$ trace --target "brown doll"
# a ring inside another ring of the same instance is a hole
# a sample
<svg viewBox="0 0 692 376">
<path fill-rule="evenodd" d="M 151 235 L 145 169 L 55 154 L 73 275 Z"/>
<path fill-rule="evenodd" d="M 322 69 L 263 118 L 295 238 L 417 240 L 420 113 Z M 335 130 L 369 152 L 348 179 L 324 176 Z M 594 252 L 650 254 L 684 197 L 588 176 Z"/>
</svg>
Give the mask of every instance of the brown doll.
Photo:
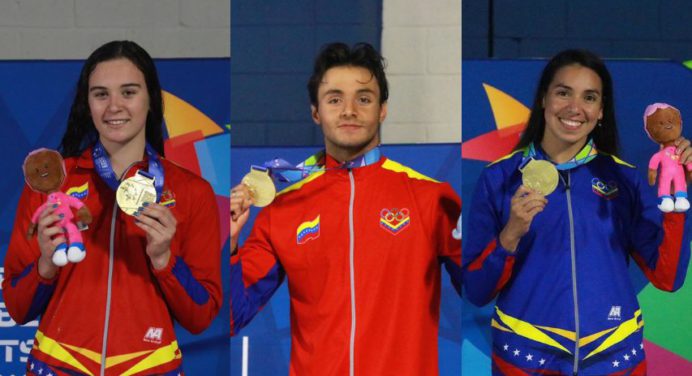
<svg viewBox="0 0 692 376">
<path fill-rule="evenodd" d="M 658 185 L 659 209 L 663 212 L 685 212 L 691 207 L 687 197 L 687 186 L 685 176 L 685 166 L 688 171 L 692 171 L 692 162 L 684 166 L 680 164 L 679 157 L 676 153 L 675 141 L 681 136 L 682 128 L 682 121 L 680 111 L 673 106 L 663 103 L 653 103 L 646 108 L 644 116 L 645 130 L 650 138 L 661 145 L 661 150 L 652 156 L 649 163 L 648 180 L 650 185 L 654 185 L 657 178 L 657 173 L 660 165 L 660 173 Z"/>
<path fill-rule="evenodd" d="M 59 190 L 64 181 L 66 173 L 63 159 L 57 151 L 43 148 L 31 152 L 25 159 L 23 167 L 26 182 L 32 190 L 48 195 L 47 201 L 36 210 L 32 217 L 31 222 L 26 235 L 30 237 L 36 232 L 38 219 L 44 209 L 51 206 L 55 208 L 54 213 L 61 218 L 52 225 L 61 227 L 67 238 L 67 243 L 63 242 L 56 247 L 52 257 L 53 263 L 58 266 L 63 266 L 70 262 L 76 263 L 81 261 L 85 258 L 86 254 L 82 237 L 78 228 L 73 221 L 74 216 L 71 208 L 77 209 L 77 216 L 82 223 L 87 224 L 91 223 L 92 217 L 87 207 L 78 199 L 64 193 Z"/>
</svg>

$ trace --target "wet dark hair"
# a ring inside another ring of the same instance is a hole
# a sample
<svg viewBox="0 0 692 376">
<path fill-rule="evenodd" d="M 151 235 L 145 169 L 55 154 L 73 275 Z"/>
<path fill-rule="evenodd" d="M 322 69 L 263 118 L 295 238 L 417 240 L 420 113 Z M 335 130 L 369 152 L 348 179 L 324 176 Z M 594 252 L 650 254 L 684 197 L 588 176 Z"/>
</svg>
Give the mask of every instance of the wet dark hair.
<svg viewBox="0 0 692 376">
<path fill-rule="evenodd" d="M 514 150 L 522 149 L 531 143 L 540 144 L 544 135 L 545 125 L 543 102 L 549 86 L 557 72 L 565 66 L 578 65 L 591 69 L 600 77 L 602 85 L 602 108 L 603 116 L 600 121 L 601 125 L 595 127 L 589 136 L 593 139 L 598 150 L 613 155 L 617 155 L 619 148 L 618 144 L 617 129 L 614 108 L 613 88 L 611 76 L 603 61 L 595 54 L 587 50 L 571 49 L 560 52 L 551 59 L 543 69 L 535 95 L 527 126 Z"/>
<path fill-rule="evenodd" d="M 344 66 L 361 67 L 366 69 L 376 78 L 380 91 L 380 105 L 388 100 L 388 84 L 384 70 L 385 64 L 384 58 L 380 54 L 373 46 L 367 43 L 357 43 L 351 48 L 347 45 L 343 43 L 331 43 L 323 47 L 315 60 L 313 72 L 308 82 L 307 87 L 312 106 L 318 107 L 318 100 L 317 95 L 319 86 L 325 74 L 330 68 Z"/>
<path fill-rule="evenodd" d="M 130 61 L 143 73 L 149 98 L 149 110 L 146 121 L 145 134 L 146 140 L 160 155 L 164 156 L 163 137 L 163 103 L 161 89 L 156 68 L 151 57 L 142 47 L 131 41 L 113 41 L 100 46 L 88 57 L 83 66 L 76 87 L 76 93 L 71 108 L 67 124 L 67 128 L 63 136 L 59 149 L 64 157 L 78 156 L 98 139 L 98 133 L 91 118 L 88 101 L 89 79 L 96 66 L 102 62 L 124 58 Z"/>
</svg>

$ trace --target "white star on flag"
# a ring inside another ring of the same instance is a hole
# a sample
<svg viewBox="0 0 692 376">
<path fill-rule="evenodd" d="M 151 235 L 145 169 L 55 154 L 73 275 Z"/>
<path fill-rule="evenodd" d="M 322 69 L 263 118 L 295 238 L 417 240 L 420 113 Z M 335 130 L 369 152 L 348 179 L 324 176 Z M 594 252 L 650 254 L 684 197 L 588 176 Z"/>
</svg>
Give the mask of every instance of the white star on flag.
<svg viewBox="0 0 692 376">
<path fill-rule="evenodd" d="M 634 355 L 638 354 L 636 353 L 638 352 L 634 349 L 632 349 L 631 353 Z"/>
<path fill-rule="evenodd" d="M 514 353 L 514 356 L 518 356 L 520 353 L 521 352 L 517 349 L 515 349 L 513 353 Z"/>
<path fill-rule="evenodd" d="M 32 370 L 32 372 L 35 366 L 33 362 L 30 364 L 30 370 Z"/>
<path fill-rule="evenodd" d="M 539 361 L 539 364 L 542 365 L 545 363 L 545 359 L 541 358 Z"/>
<path fill-rule="evenodd" d="M 41 368 L 39 368 L 38 373 L 40 376 L 43 372 L 43 369 Z"/>
<path fill-rule="evenodd" d="M 504 351 L 508 351 L 508 346 L 509 348 L 508 344 L 505 344 L 503 347 Z"/>
<path fill-rule="evenodd" d="M 628 357 L 630 356 L 626 354 L 622 357 L 627 361 L 628 361 L 630 357 Z"/>
<path fill-rule="evenodd" d="M 612 362 L 614 368 L 615 367 L 619 367 L 619 362 L 616 360 Z"/>
<path fill-rule="evenodd" d="M 527 361 L 532 361 L 533 357 L 533 355 L 532 354 L 528 354 L 526 357 Z"/>
<path fill-rule="evenodd" d="M 643 349 L 644 346 L 643 343 L 640 343 L 640 349 Z"/>
</svg>

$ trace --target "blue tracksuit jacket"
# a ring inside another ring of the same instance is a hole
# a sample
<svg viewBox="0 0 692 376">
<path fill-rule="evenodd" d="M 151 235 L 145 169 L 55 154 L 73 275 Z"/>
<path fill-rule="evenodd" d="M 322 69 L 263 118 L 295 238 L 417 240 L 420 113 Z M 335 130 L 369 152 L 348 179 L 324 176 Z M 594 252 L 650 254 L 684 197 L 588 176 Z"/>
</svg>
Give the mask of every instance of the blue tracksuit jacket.
<svg viewBox="0 0 692 376">
<path fill-rule="evenodd" d="M 686 213 L 661 213 L 656 206 L 655 188 L 649 187 L 634 167 L 614 157 L 600 153 L 588 162 L 560 172 L 560 184 L 548 198 L 546 209 L 534 218 L 529 231 L 521 240 L 515 253 L 510 253 L 499 244 L 498 235 L 509 219 L 511 198 L 521 184 L 521 172 L 517 169 L 529 156 L 530 147 L 503 158 L 485 168 L 476 187 L 464 236 L 462 263 L 467 298 L 476 305 L 485 305 L 497 296 L 495 311 L 491 322 L 493 342 L 493 375 L 574 375 L 644 374 L 643 321 L 635 290 L 629 278 L 628 267 L 631 256 L 655 287 L 673 292 L 683 284 L 690 255 L 689 233 L 685 233 Z"/>
</svg>

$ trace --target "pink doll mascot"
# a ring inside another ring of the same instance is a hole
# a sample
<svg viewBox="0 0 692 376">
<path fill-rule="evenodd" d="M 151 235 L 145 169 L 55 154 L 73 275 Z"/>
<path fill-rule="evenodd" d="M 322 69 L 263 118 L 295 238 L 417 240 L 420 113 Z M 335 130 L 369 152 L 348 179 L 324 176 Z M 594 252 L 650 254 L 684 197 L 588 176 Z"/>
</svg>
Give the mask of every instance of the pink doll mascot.
<svg viewBox="0 0 692 376">
<path fill-rule="evenodd" d="M 647 106 L 644 115 L 645 131 L 652 140 L 660 144 L 661 150 L 652 156 L 649 163 L 648 180 L 650 185 L 654 185 L 657 177 L 657 172 L 660 166 L 660 172 L 658 184 L 658 196 L 660 200 L 658 207 L 662 212 L 685 212 L 691 207 L 687 197 L 687 188 L 685 170 L 692 171 L 692 162 L 684 166 L 680 164 L 674 141 L 680 137 L 682 132 L 682 123 L 680 111 L 673 106 L 663 103 L 655 103 Z"/>
<path fill-rule="evenodd" d="M 43 148 L 32 152 L 26 157 L 23 167 L 26 182 L 32 190 L 48 195 L 47 201 L 34 212 L 27 234 L 30 238 L 36 231 L 38 219 L 44 209 L 51 206 L 55 207 L 54 214 L 61 218 L 53 224 L 62 228 L 67 238 L 67 243 L 63 242 L 56 247 L 52 257 L 53 263 L 58 266 L 63 266 L 70 262 L 76 263 L 82 261 L 86 255 L 83 240 L 79 230 L 73 221 L 74 216 L 71 209 L 77 209 L 77 216 L 82 223 L 87 224 L 91 222 L 92 217 L 87 207 L 78 199 L 64 193 L 59 190 L 63 183 L 66 173 L 63 159 L 57 151 Z"/>
</svg>

